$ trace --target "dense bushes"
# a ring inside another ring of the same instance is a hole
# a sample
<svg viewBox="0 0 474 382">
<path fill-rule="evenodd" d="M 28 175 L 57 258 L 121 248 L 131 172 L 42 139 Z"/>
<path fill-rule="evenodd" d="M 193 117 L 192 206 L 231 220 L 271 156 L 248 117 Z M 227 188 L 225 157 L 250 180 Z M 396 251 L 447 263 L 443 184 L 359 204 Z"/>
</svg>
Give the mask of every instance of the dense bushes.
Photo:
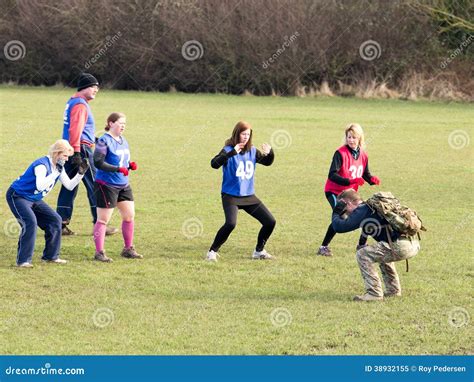
<svg viewBox="0 0 474 382">
<path fill-rule="evenodd" d="M 284 0 L 265 0 L 135 1 L 123 0 L 115 1 L 63 0 L 53 1 L 1 0 L 3 14 L 0 27 L 0 39 L 4 52 L 0 66 L 2 82 L 12 81 L 19 84 L 50 85 L 58 83 L 73 84 L 79 71 L 88 71 L 97 75 L 106 86 L 123 89 L 196 91 L 265 94 L 304 94 L 331 93 L 412 97 L 430 95 L 445 98 L 467 98 L 473 94 L 472 71 L 469 64 L 473 58 L 470 31 L 462 26 L 454 29 L 432 9 L 451 2 L 430 1 L 422 4 L 404 1 Z M 468 0 L 455 1 L 457 14 L 468 19 L 472 14 Z M 465 46 L 443 69 L 442 64 L 463 41 Z"/>
</svg>

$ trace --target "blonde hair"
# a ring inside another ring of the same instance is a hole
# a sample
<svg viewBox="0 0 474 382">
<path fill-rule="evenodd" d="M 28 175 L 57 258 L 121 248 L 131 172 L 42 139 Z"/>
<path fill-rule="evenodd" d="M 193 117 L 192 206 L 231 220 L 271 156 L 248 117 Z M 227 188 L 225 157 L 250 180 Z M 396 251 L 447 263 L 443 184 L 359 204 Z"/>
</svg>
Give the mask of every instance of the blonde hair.
<svg viewBox="0 0 474 382">
<path fill-rule="evenodd" d="M 365 148 L 365 138 L 364 133 L 362 128 L 359 124 L 355 123 L 350 123 L 350 124 L 346 126 L 345 133 L 345 139 L 346 139 L 349 132 L 351 132 L 355 137 L 359 138 L 359 147 L 363 149 Z"/>
<path fill-rule="evenodd" d="M 58 139 L 49 149 L 49 155 L 55 165 L 57 162 L 58 156 L 63 153 L 65 153 L 69 156 L 73 155 L 74 151 L 73 147 L 70 145 L 68 141 L 63 139 Z"/>
</svg>

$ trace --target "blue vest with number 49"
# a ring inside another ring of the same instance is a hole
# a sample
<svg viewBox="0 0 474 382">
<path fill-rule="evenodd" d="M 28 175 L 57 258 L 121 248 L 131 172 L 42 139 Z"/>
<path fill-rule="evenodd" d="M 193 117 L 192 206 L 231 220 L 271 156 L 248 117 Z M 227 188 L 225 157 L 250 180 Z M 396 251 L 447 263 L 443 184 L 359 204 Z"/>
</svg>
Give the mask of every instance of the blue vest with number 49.
<svg viewBox="0 0 474 382">
<path fill-rule="evenodd" d="M 223 173 L 222 192 L 233 196 L 240 197 L 253 195 L 255 193 L 254 188 L 254 179 L 256 159 L 256 147 L 251 147 L 250 151 L 232 156 L 223 167 Z M 233 150 L 233 146 L 225 146 L 224 151 L 229 152 Z"/>
</svg>

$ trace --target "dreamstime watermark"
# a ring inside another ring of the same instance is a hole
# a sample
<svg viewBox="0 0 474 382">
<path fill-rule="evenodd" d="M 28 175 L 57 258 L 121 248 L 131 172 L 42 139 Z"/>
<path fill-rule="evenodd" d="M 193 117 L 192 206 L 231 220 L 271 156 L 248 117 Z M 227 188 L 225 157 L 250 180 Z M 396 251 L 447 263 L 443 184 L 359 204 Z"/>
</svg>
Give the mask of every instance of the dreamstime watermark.
<svg viewBox="0 0 474 382">
<path fill-rule="evenodd" d="M 85 69 L 88 69 L 97 62 L 100 58 L 104 56 L 111 47 L 119 40 L 122 35 L 121 30 L 114 35 L 112 37 L 110 36 L 106 36 L 105 41 L 105 42 L 96 54 L 88 60 L 86 61 L 84 65 Z"/>
<path fill-rule="evenodd" d="M 366 237 L 371 236 L 376 236 L 380 235 L 382 228 L 382 226 L 378 220 L 374 218 L 365 218 L 360 224 L 361 231 L 364 236 Z"/>
<path fill-rule="evenodd" d="M 372 61 L 379 58 L 381 56 L 382 50 L 380 45 L 377 41 L 371 40 L 365 40 L 359 47 L 359 54 L 362 59 L 366 61 Z"/>
<path fill-rule="evenodd" d="M 454 227 L 449 235 L 447 235 L 439 246 L 440 251 L 441 250 L 445 250 L 454 242 L 456 242 L 456 237 L 455 233 L 463 232 L 464 231 L 466 226 L 471 225 L 472 225 L 472 221 L 474 217 L 474 213 L 472 212 L 468 212 Z"/>
<path fill-rule="evenodd" d="M 203 231 L 203 224 L 201 220 L 199 218 L 195 217 L 191 217 L 183 222 L 181 229 L 183 234 L 186 238 L 190 240 L 196 237 L 198 237 L 202 235 Z"/>
<path fill-rule="evenodd" d="M 0 332 L 8 332 L 14 329 L 12 327 L 18 323 L 18 317 L 23 316 L 27 316 L 29 313 L 29 309 L 31 308 L 30 304 L 26 303 L 22 303 L 17 301 L 14 305 L 14 309 L 15 310 L 11 311 L 5 307 L 4 312 L 7 315 L 2 320 L 2 325 L 0 325 Z"/>
<path fill-rule="evenodd" d="M 44 366 L 38 368 L 34 367 L 21 367 L 21 368 L 9 366 L 9 367 L 5 369 L 5 374 L 8 375 L 85 375 L 85 368 L 65 368 L 67 369 L 59 368 L 52 368 L 50 363 L 45 363 Z"/>
<path fill-rule="evenodd" d="M 22 41 L 16 40 L 12 40 L 8 42 L 7 42 L 5 46 L 4 47 L 4 54 L 7 59 L 11 61 L 16 61 L 24 58 L 26 54 L 26 48 Z"/>
<path fill-rule="evenodd" d="M 25 230 L 22 229 L 24 224 L 22 221 L 17 220 L 17 219 L 12 217 L 6 220 L 3 226 L 3 230 L 5 235 L 10 238 L 18 239 L 19 235 L 25 233 Z"/>
<path fill-rule="evenodd" d="M 284 149 L 289 147 L 292 143 L 292 137 L 288 131 L 286 130 L 280 129 L 282 130 L 277 130 L 272 133 L 270 140 L 270 144 L 272 148 L 279 149 Z"/>
<path fill-rule="evenodd" d="M 193 129 L 193 133 L 188 139 L 180 148 L 180 149 L 175 151 L 175 155 L 176 157 L 180 157 L 184 156 L 187 150 L 192 144 L 196 142 L 196 139 L 200 136 L 209 128 L 209 124 L 205 124 L 205 125 L 197 127 L 196 129 Z M 177 162 L 181 164 L 182 161 Z"/>
<path fill-rule="evenodd" d="M 470 144 L 470 137 L 468 133 L 464 130 L 454 130 L 449 134 L 448 139 L 448 143 L 451 148 L 458 150 L 462 149 Z"/>
<path fill-rule="evenodd" d="M 270 320 L 273 326 L 280 328 L 291 324 L 293 318 L 291 313 L 288 309 L 280 307 L 273 310 L 270 315 Z"/>
<path fill-rule="evenodd" d="M 25 137 L 28 133 L 32 131 L 33 127 L 33 122 L 31 120 L 18 124 L 14 127 L 14 136 L 8 139 L 3 148 L 5 150 L 10 147 L 23 144 Z"/>
<path fill-rule="evenodd" d="M 449 57 L 448 57 L 440 64 L 440 68 L 443 69 L 447 68 L 448 65 L 458 56 L 474 41 L 474 35 L 469 35 L 469 37 L 468 37 L 462 41 L 460 45 L 451 53 Z"/>
<path fill-rule="evenodd" d="M 182 45 L 181 52 L 183 58 L 189 61 L 194 61 L 199 59 L 203 57 L 204 53 L 204 49 L 202 44 L 199 41 L 195 40 L 188 40 Z"/>
<path fill-rule="evenodd" d="M 287 36 L 284 37 L 284 41 L 280 48 L 277 49 L 276 52 L 271 55 L 267 60 L 262 63 L 262 68 L 264 69 L 268 69 L 270 65 L 274 63 L 285 51 L 288 48 L 293 44 L 300 35 L 298 31 L 297 31 L 289 37 Z"/>
<path fill-rule="evenodd" d="M 467 310 L 461 307 L 455 307 L 448 312 L 448 324 L 453 327 L 458 328 L 460 328 L 468 325 L 470 320 L 470 316 Z"/>
<path fill-rule="evenodd" d="M 92 318 L 92 320 L 95 326 L 96 326 L 100 328 L 104 328 L 110 325 L 114 322 L 115 317 L 114 313 L 111 309 L 107 308 L 99 308 L 93 313 Z"/>
</svg>

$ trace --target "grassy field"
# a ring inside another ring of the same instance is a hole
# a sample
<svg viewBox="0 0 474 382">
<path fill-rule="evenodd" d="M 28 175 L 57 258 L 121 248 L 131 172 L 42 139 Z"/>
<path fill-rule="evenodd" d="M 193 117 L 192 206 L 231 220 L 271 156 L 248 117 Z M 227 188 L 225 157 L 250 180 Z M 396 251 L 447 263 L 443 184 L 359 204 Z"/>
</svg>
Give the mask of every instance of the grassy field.
<svg viewBox="0 0 474 382">
<path fill-rule="evenodd" d="M 16 225 L 4 199 L 0 206 L 2 220 L 0 270 L 0 353 L 9 354 L 473 354 L 473 277 L 474 155 L 473 106 L 468 104 L 325 98 L 281 98 L 101 91 L 91 105 L 100 131 L 109 112 L 122 111 L 128 116 L 126 135 L 139 170 L 130 175 L 136 201 L 136 247 L 146 257 L 141 261 L 128 261 L 119 257 L 123 241 L 119 235 L 106 239 L 106 249 L 115 262 L 107 265 L 93 261 L 92 225 L 84 186 L 80 189 L 71 228 L 80 234 L 63 240 L 61 257 L 70 261 L 66 266 L 44 265 L 39 262 L 44 241 L 39 230 L 32 270 L 14 268 L 17 242 Z M 422 236 L 422 252 L 410 262 L 410 272 L 406 274 L 404 262 L 398 265 L 404 296 L 379 303 L 352 303 L 351 297 L 364 291 L 354 254 L 359 232 L 336 236 L 332 243 L 333 259 L 314 256 L 330 220 L 330 209 L 322 191 L 333 152 L 342 143 L 343 127 L 349 122 L 359 122 L 366 131 L 371 172 L 382 179 L 382 186 L 361 188 L 364 198 L 379 190 L 389 190 L 419 212 L 429 231 Z M 221 171 L 212 170 L 209 163 L 240 118 L 248 121 L 254 126 L 254 144 L 273 143 L 277 159 L 271 167 L 259 167 L 256 176 L 256 193 L 277 218 L 277 225 L 266 249 L 277 257 L 275 262 L 250 261 L 259 224 L 241 211 L 237 227 L 222 249 L 219 263 L 209 264 L 202 260 L 224 218 L 220 202 Z M 63 108 L 73 89 L 0 87 L 1 127 L 1 195 L 33 160 L 47 153 L 48 146 L 61 136 Z M 55 208 L 59 186 L 44 200 Z M 116 227 L 121 223 L 116 211 L 112 222 Z"/>
</svg>

